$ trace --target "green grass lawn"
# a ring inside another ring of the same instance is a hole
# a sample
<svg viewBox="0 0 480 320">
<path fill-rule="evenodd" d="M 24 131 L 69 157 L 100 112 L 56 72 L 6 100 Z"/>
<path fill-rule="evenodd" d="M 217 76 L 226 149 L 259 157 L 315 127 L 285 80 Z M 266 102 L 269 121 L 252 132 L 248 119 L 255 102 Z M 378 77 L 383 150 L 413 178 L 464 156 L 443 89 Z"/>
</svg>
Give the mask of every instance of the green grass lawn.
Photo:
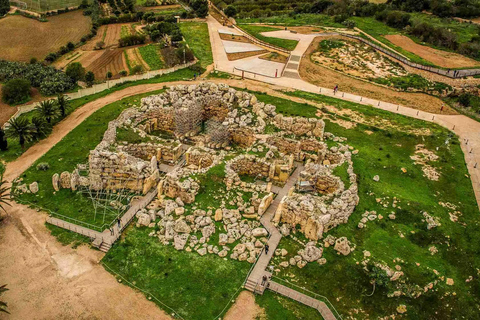
<svg viewBox="0 0 480 320">
<path fill-rule="evenodd" d="M 246 24 L 239 24 L 238 26 L 240 27 L 248 33 L 258 39 L 273 45 L 286 49 L 291 51 L 294 50 L 298 43 L 298 41 L 294 40 L 283 39 L 265 36 L 261 35 L 262 32 L 279 31 L 279 29 L 270 27 L 250 25 Z"/>
<path fill-rule="evenodd" d="M 138 48 L 143 60 L 147 63 L 151 70 L 158 70 L 164 68 L 165 66 L 160 53 L 160 49 L 158 44 L 149 44 L 149 45 Z"/>
<path fill-rule="evenodd" d="M 209 254 L 202 257 L 195 252 L 177 251 L 171 246 L 166 246 L 160 243 L 156 237 L 148 237 L 152 229 L 130 227 L 126 232 L 124 238 L 111 249 L 103 259 L 102 262 L 112 269 L 143 290 L 147 291 L 186 319 L 195 320 L 215 319 L 223 310 L 243 283 L 251 264 L 218 257 L 217 255 Z M 152 300 L 168 313 L 173 313 L 157 301 Z"/>
<path fill-rule="evenodd" d="M 266 319 L 271 320 L 322 320 L 323 318 L 317 310 L 299 303 L 295 301 L 267 290 L 263 295 L 255 295 L 255 301 L 259 306 L 265 310 Z"/>
<path fill-rule="evenodd" d="M 252 18 L 242 19 L 236 19 L 236 22 L 240 24 L 255 23 L 262 23 L 275 24 L 285 26 L 294 26 L 313 25 L 317 25 L 320 27 L 333 27 L 344 28 L 345 26 L 340 23 L 335 23 L 332 16 L 321 14 L 298 14 L 293 16 L 287 15 L 277 15 L 269 17 Z"/>
<path fill-rule="evenodd" d="M 323 267 L 313 262 L 302 269 L 291 267 L 281 270 L 280 277 L 327 297 L 344 317 L 348 315 L 356 319 L 371 319 L 395 314 L 397 305 L 406 304 L 408 312 L 403 317 L 407 319 L 431 319 L 433 314 L 443 315 L 437 319 L 475 318 L 479 301 L 478 280 L 465 281 L 470 275 L 475 277 L 480 261 L 478 254 L 480 247 L 476 239 L 480 230 L 477 206 L 458 140 L 445 129 L 435 125 L 349 103 L 340 106 L 357 111 L 368 117 L 376 117 L 389 120 L 395 125 L 392 129 L 384 130 L 359 124 L 355 129 L 347 129 L 326 120 L 326 131 L 348 139 L 347 143 L 361 152 L 353 157 L 355 172 L 358 176 L 360 202 L 348 223 L 335 228 L 327 233 L 338 237 L 345 236 L 356 245 L 355 251 L 346 257 L 337 255 L 332 248 L 326 248 L 324 254 L 327 262 Z M 421 289 L 430 282 L 439 281 L 434 290 L 415 298 L 407 296 L 387 298 L 387 293 L 392 291 L 392 284 L 377 287 L 373 295 L 369 276 L 365 273 L 361 264 L 364 250 L 369 251 L 374 261 L 384 263 L 392 267 L 399 264 L 405 274 L 406 285 L 411 289 L 418 285 Z M 428 150 L 434 150 L 440 158 L 434 165 L 441 173 L 440 181 L 432 181 L 424 178 L 420 166 L 414 164 L 410 157 L 419 143 L 424 144 Z M 357 225 L 363 212 L 374 210 L 384 216 L 382 220 L 369 221 L 364 229 L 358 229 Z M 427 211 L 430 215 L 440 218 L 441 226 L 428 231 L 421 211 Z M 451 222 L 448 209 L 440 205 L 440 201 L 454 203 L 461 214 L 458 222 Z M 289 251 L 288 260 L 301 248 L 298 243 L 288 238 L 283 238 L 280 245 Z M 419 137 L 402 131 L 406 123 L 410 128 L 425 127 L 431 129 L 431 135 Z M 334 105 L 335 99 L 297 92 L 292 95 Z M 312 112 L 305 105 L 289 102 L 290 108 L 297 108 L 304 115 Z M 281 99 L 259 96 L 259 100 L 277 105 L 283 103 Z M 433 245 L 440 251 L 433 256 L 428 250 Z M 453 278 L 454 286 L 446 285 L 445 278 Z M 387 216 L 392 212 L 396 212 L 396 220 L 390 220 Z M 379 182 L 374 182 L 372 178 L 377 174 L 381 177 Z M 396 207 L 392 206 L 394 196 L 397 202 Z M 359 314 L 351 313 L 353 309 L 359 310 Z M 364 130 L 371 130 L 372 134 L 365 134 Z M 275 264 L 285 260 L 276 258 Z M 401 168 L 405 168 L 408 172 L 402 173 Z"/>
<path fill-rule="evenodd" d="M 213 58 L 211 45 L 209 35 L 208 27 L 206 23 L 202 22 L 181 22 L 179 26 L 186 41 L 189 46 L 193 51 L 195 55 L 200 62 L 201 67 L 205 68 L 213 63 Z"/>
</svg>

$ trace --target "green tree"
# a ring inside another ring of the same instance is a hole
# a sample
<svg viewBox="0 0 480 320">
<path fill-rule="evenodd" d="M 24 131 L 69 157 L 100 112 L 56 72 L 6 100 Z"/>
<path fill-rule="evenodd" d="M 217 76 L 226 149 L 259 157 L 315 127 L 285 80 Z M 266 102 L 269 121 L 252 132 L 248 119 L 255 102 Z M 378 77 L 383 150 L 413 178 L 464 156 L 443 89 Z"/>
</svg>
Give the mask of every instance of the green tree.
<svg viewBox="0 0 480 320">
<path fill-rule="evenodd" d="M 111 71 L 108 71 L 106 75 L 107 79 L 111 80 L 109 79 L 111 79 L 113 75 Z"/>
<path fill-rule="evenodd" d="M 237 9 L 233 6 L 229 5 L 224 11 L 225 15 L 227 15 L 229 17 L 235 17 L 237 13 Z"/>
<path fill-rule="evenodd" d="M 8 122 L 9 125 L 5 133 L 7 137 L 17 139 L 19 140 L 19 143 L 23 149 L 26 142 L 31 141 L 34 137 L 35 133 L 35 129 L 26 117 L 22 116 L 16 118 L 10 119 Z"/>
<path fill-rule="evenodd" d="M 74 63 L 69 64 L 66 70 L 66 74 L 72 79 L 76 82 L 79 81 L 81 81 L 85 79 L 85 73 L 86 73 L 85 69 L 80 62 L 76 62 Z"/>
<path fill-rule="evenodd" d="M 9 314 L 9 312 L 7 310 L 7 303 L 2 301 L 0 301 L 0 312 L 3 312 Z M 0 285 L 0 295 L 9 290 L 6 287 L 6 285 L 2 285 L 1 287 Z M 0 182 L 3 183 L 4 183 L 4 181 Z"/>
<path fill-rule="evenodd" d="M 66 110 L 68 109 L 69 105 L 69 98 L 66 96 L 62 94 L 61 94 L 57 96 L 57 98 L 56 103 L 61 113 L 61 117 L 64 118 L 66 114 Z"/>
<path fill-rule="evenodd" d="M 6 14 L 10 11 L 10 5 L 9 0 L 0 0 L 0 16 L 2 16 Z"/>
<path fill-rule="evenodd" d="M 31 121 L 32 125 L 33 126 L 35 130 L 35 134 L 37 138 L 40 138 L 46 136 L 46 134 L 50 131 L 50 127 L 48 124 L 42 117 L 38 116 L 34 116 Z"/>
<path fill-rule="evenodd" d="M 50 124 L 52 119 L 54 119 L 60 116 L 61 112 L 54 100 L 46 100 L 41 102 L 40 102 L 38 106 L 35 109 L 40 116 L 46 120 L 48 124 Z"/>
<path fill-rule="evenodd" d="M 27 101 L 30 97 L 30 93 L 31 85 L 29 81 L 25 79 L 12 79 L 5 84 L 2 89 L 2 99 L 5 103 L 10 104 L 19 104 Z"/>
<path fill-rule="evenodd" d="M 1 127 L 0 130 L 0 150 L 2 151 L 6 151 L 8 148 L 8 142 L 5 136 L 5 132 Z"/>
<path fill-rule="evenodd" d="M 93 72 L 91 71 L 89 71 L 86 73 L 85 80 L 87 84 L 87 86 L 91 87 L 93 84 L 95 80 L 95 76 Z"/>
</svg>

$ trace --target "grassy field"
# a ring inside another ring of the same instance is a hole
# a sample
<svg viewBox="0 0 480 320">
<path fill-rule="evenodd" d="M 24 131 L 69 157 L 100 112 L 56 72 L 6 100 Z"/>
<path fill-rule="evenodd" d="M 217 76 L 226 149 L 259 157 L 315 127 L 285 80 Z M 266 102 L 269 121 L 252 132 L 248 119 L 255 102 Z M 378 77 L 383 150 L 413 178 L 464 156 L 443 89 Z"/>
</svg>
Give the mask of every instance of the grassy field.
<svg viewBox="0 0 480 320">
<path fill-rule="evenodd" d="M 239 24 L 239 28 L 240 27 L 248 33 L 260 40 L 264 41 L 270 44 L 286 49 L 291 51 L 295 49 L 295 48 L 299 41 L 293 40 L 283 39 L 271 37 L 268 37 L 261 35 L 262 32 L 277 31 L 280 29 L 269 27 L 261 26 L 257 26 L 245 24 Z"/>
<path fill-rule="evenodd" d="M 102 261 L 107 266 L 124 277 L 130 282 L 150 293 L 184 318 L 194 320 L 215 319 L 229 302 L 242 284 L 251 266 L 249 263 L 220 258 L 215 255 L 200 256 L 194 252 L 177 251 L 171 246 L 166 246 L 160 243 L 156 237 L 149 237 L 150 229 L 130 227 L 126 232 L 124 238 L 109 251 Z M 152 300 L 168 313 L 173 312 L 157 301 Z"/>
<path fill-rule="evenodd" d="M 0 59 L 28 62 L 33 57 L 43 60 L 48 53 L 57 51 L 69 42 L 77 43 L 81 38 L 89 33 L 91 26 L 91 22 L 89 17 L 83 15 L 81 10 L 75 11 L 53 16 L 48 18 L 48 22 L 43 22 L 18 15 L 8 16 L 0 20 L 0 30 L 2 30 L 2 35 L 0 38 Z"/>
<path fill-rule="evenodd" d="M 285 26 L 301 26 L 308 25 L 329 27 L 333 27 L 344 28 L 342 24 L 334 22 L 333 17 L 328 15 L 318 14 L 298 14 L 294 16 L 286 15 L 282 15 L 267 17 L 254 18 L 240 19 L 236 19 L 236 22 L 240 24 L 257 23 L 262 23 L 275 24 Z"/>
<path fill-rule="evenodd" d="M 64 9 L 67 7 L 74 7 L 79 6 L 82 2 L 82 0 L 45 0 L 41 1 L 33 0 L 22 0 L 22 2 L 26 3 L 27 7 L 26 9 L 30 11 L 41 12 L 50 11 L 60 9 Z M 15 2 L 12 3 L 15 5 Z"/>
<path fill-rule="evenodd" d="M 291 267 L 282 270 L 279 276 L 327 297 L 343 315 L 359 319 L 371 319 L 395 314 L 397 306 L 405 304 L 408 310 L 405 319 L 436 319 L 435 314 L 443 315 L 437 319 L 475 318 L 479 298 L 478 281 L 466 282 L 469 276 L 474 276 L 480 260 L 476 253 L 480 248 L 475 240 L 480 230 L 478 220 L 478 210 L 458 140 L 444 128 L 350 103 L 336 104 L 335 100 L 317 95 L 297 92 L 292 95 L 353 110 L 367 117 L 391 121 L 391 129 L 385 130 L 359 124 L 353 129 L 347 129 L 329 121 L 326 122 L 326 131 L 348 138 L 347 143 L 360 151 L 354 158 L 354 167 L 358 177 L 360 202 L 347 224 L 339 226 L 327 233 L 337 237 L 345 236 L 356 245 L 355 251 L 346 257 L 337 255 L 332 248 L 326 248 L 324 253 L 327 263 L 323 266 L 313 263 L 302 269 Z M 405 274 L 403 278 L 405 282 L 400 288 L 406 294 L 396 298 L 386 296 L 395 290 L 395 283 L 389 282 L 377 286 L 372 296 L 371 276 L 364 271 L 361 263 L 365 251 L 370 252 L 372 261 L 385 264 L 392 268 L 398 265 Z M 441 173 L 440 181 L 431 181 L 424 177 L 420 167 L 411 160 L 416 145 L 422 143 L 429 150 L 435 150 L 440 160 L 433 164 Z M 364 229 L 358 229 L 357 225 L 363 212 L 373 210 L 384 216 L 382 220 L 369 221 Z M 428 231 L 422 215 L 423 210 L 440 219 L 441 226 Z M 293 256 L 300 247 L 298 243 L 285 237 L 279 245 L 289 251 L 287 259 Z M 314 112 L 314 108 L 290 102 L 287 108 L 295 108 L 300 115 L 308 116 Z M 430 129 L 431 134 L 422 137 L 404 132 L 405 128 L 413 129 L 422 127 Z M 434 283 L 434 291 L 429 291 L 416 298 L 412 297 L 414 288 L 422 289 L 430 283 Z M 449 214 L 454 211 L 442 206 L 439 202 L 455 204 L 459 217 L 458 222 L 454 222 Z M 284 100 L 259 96 L 260 101 L 281 105 Z M 449 287 L 446 283 L 446 278 L 452 278 L 455 284 Z M 394 211 L 397 219 L 391 221 L 387 216 Z M 431 255 L 430 246 L 435 246 L 439 252 Z M 377 174 L 381 177 L 379 182 L 374 182 L 372 178 Z M 351 313 L 355 308 L 359 313 Z M 401 168 L 407 169 L 403 174 Z"/>
<path fill-rule="evenodd" d="M 189 46 L 192 50 L 199 61 L 202 68 L 205 68 L 209 65 L 213 63 L 213 58 L 211 45 L 209 35 L 208 27 L 206 23 L 202 22 L 181 22 L 179 26 L 186 41 Z"/>
<path fill-rule="evenodd" d="M 150 68 L 150 70 L 156 70 L 164 68 L 165 66 L 160 53 L 159 45 L 151 44 L 139 48 L 139 51 L 143 60 L 147 63 Z"/>
<path fill-rule="evenodd" d="M 306 306 L 290 299 L 276 294 L 268 290 L 262 295 L 255 295 L 255 302 L 265 310 L 266 319 L 271 320 L 322 320 L 323 318 L 317 310 Z"/>
</svg>

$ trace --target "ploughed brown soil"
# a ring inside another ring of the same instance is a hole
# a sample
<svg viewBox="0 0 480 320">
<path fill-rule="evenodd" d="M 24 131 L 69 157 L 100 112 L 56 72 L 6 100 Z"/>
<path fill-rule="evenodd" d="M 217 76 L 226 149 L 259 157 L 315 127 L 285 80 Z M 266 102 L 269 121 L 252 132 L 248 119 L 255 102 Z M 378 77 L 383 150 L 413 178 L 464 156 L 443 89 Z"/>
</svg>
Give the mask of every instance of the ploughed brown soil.
<svg viewBox="0 0 480 320">
<path fill-rule="evenodd" d="M 250 320 L 265 319 L 264 309 L 262 308 L 255 303 L 255 298 L 254 294 L 248 291 L 242 291 L 237 298 L 235 302 L 225 315 L 224 320 Z"/>
<path fill-rule="evenodd" d="M 108 49 L 100 51 L 101 55 L 97 57 L 94 61 L 89 64 L 83 62 L 82 58 L 80 61 L 85 67 L 88 71 L 94 72 L 96 79 L 105 79 L 108 71 L 112 72 L 113 78 L 119 77 L 119 72 L 123 70 L 128 72 L 128 68 L 125 62 L 124 54 L 123 53 L 123 49 Z"/>
<path fill-rule="evenodd" d="M 32 57 L 43 60 L 48 53 L 57 51 L 63 46 L 70 42 L 76 43 L 85 35 L 89 33 L 91 25 L 90 18 L 84 15 L 80 9 L 76 11 L 65 13 L 59 15 L 48 17 L 48 22 L 43 22 L 18 15 L 8 16 L 0 20 L 0 59 L 28 62 Z"/>
<path fill-rule="evenodd" d="M 306 81 L 319 86 L 333 89 L 338 83 L 340 91 L 347 92 L 379 100 L 403 105 L 409 107 L 434 113 L 441 114 L 458 114 L 455 110 L 445 105 L 443 111 L 439 111 L 444 103 L 440 99 L 423 93 L 416 93 L 400 92 L 364 81 L 353 78 L 340 73 L 318 65 L 310 61 L 310 55 L 315 51 L 323 37 L 317 37 L 306 51 L 305 56 L 301 61 L 299 71 L 302 78 Z"/>
<path fill-rule="evenodd" d="M 220 37 L 222 40 L 238 42 L 246 43 L 250 43 L 252 42 L 245 37 L 243 36 L 234 35 L 219 33 Z"/>
<path fill-rule="evenodd" d="M 266 50 L 260 50 L 258 51 L 254 51 L 235 53 L 227 53 L 227 56 L 230 61 L 232 61 L 246 58 L 269 52 Z"/>
<path fill-rule="evenodd" d="M 385 38 L 394 44 L 408 51 L 413 53 L 430 62 L 438 66 L 446 68 L 455 68 L 476 67 L 480 66 L 480 62 L 459 54 L 440 50 L 418 44 L 405 35 L 384 35 Z"/>
</svg>

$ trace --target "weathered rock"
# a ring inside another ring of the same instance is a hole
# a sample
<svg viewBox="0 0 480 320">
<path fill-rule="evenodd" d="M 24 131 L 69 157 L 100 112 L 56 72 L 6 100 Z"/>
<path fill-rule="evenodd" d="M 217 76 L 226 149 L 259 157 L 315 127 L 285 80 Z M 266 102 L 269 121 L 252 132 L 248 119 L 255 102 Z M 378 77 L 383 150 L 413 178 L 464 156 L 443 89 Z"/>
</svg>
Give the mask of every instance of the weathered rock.
<svg viewBox="0 0 480 320">
<path fill-rule="evenodd" d="M 215 212 L 214 220 L 217 221 L 221 221 L 223 217 L 223 213 L 222 209 L 217 209 Z"/>
<path fill-rule="evenodd" d="M 177 250 L 183 250 L 188 240 L 189 236 L 188 234 L 182 234 L 180 235 L 175 235 L 174 238 L 174 248 Z"/>
<path fill-rule="evenodd" d="M 39 187 L 37 182 L 34 182 L 30 184 L 29 187 L 30 192 L 34 193 L 34 194 L 38 192 L 39 191 Z"/>
<path fill-rule="evenodd" d="M 349 254 L 350 254 L 351 250 L 350 244 L 347 238 L 345 237 L 341 237 L 336 240 L 334 248 L 336 251 L 345 256 Z"/>
<path fill-rule="evenodd" d="M 149 215 L 145 213 L 139 213 L 141 214 L 137 214 L 138 219 L 137 223 L 142 226 L 148 226 L 151 222 L 151 220 L 150 215 Z"/>
<path fill-rule="evenodd" d="M 191 228 L 184 219 L 180 219 L 175 222 L 174 231 L 178 233 L 189 233 L 191 232 Z"/>
<path fill-rule="evenodd" d="M 299 251 L 299 253 L 305 261 L 310 262 L 312 262 L 317 260 L 322 257 L 323 249 L 319 248 L 316 247 L 314 242 L 310 242 L 306 245 L 305 249 Z"/>
<path fill-rule="evenodd" d="M 264 237 L 268 236 L 268 231 L 264 228 L 256 228 L 252 230 L 252 235 L 255 237 Z"/>
</svg>

